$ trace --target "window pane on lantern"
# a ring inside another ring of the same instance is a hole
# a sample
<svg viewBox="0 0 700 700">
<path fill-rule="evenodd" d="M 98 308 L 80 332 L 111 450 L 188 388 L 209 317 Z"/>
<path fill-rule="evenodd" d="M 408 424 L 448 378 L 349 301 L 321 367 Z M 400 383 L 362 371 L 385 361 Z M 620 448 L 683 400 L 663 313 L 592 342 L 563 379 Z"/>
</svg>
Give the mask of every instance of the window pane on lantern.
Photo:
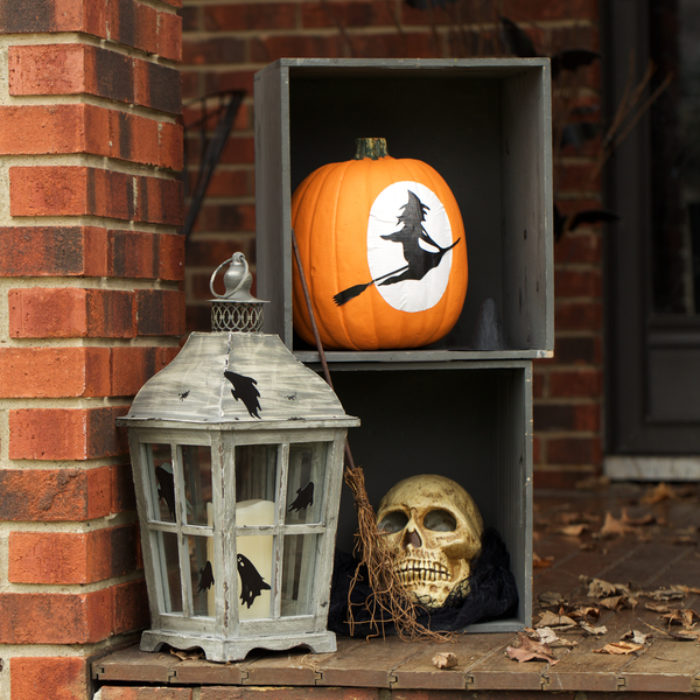
<svg viewBox="0 0 700 700">
<path fill-rule="evenodd" d="M 291 616 L 313 614 L 313 588 L 315 579 L 316 555 L 318 535 L 287 535 L 284 539 L 284 553 L 283 558 L 281 616 Z"/>
<path fill-rule="evenodd" d="M 236 538 L 239 593 L 239 619 L 244 620 L 271 616 L 271 587 L 273 579 L 272 565 L 273 557 L 273 535 L 262 535 L 240 536 Z"/>
<path fill-rule="evenodd" d="M 191 580 L 192 600 L 192 611 L 195 616 L 215 616 L 215 594 L 213 564 L 213 538 L 207 537 L 189 536 L 188 541 L 189 561 Z"/>
<path fill-rule="evenodd" d="M 145 448 L 147 457 L 149 486 L 151 496 L 149 500 L 151 511 L 149 515 L 152 519 L 167 522 L 175 522 L 176 518 L 174 474 L 171 458 L 171 449 L 169 445 L 161 444 L 147 444 Z"/>
<path fill-rule="evenodd" d="M 277 474 L 277 463 L 278 445 L 237 445 L 235 451 L 235 457 L 236 501 L 262 500 L 274 501 L 276 492 Z"/>
<path fill-rule="evenodd" d="M 182 612 L 182 602 L 180 573 L 178 549 L 178 535 L 174 533 L 154 532 L 155 536 L 160 539 L 160 544 L 153 550 L 160 553 L 161 558 L 160 565 L 163 592 L 164 608 L 165 612 Z"/>
<path fill-rule="evenodd" d="M 317 523 L 321 521 L 321 512 L 323 483 L 329 443 L 298 443 L 290 445 L 289 458 L 286 507 L 286 522 L 290 524 Z"/>
<path fill-rule="evenodd" d="M 211 449 L 207 446 L 200 446 L 184 445 L 180 448 L 182 461 L 187 503 L 186 508 L 186 516 L 188 524 L 201 525 L 212 525 L 208 522 L 207 505 L 212 500 L 211 461 Z"/>
</svg>

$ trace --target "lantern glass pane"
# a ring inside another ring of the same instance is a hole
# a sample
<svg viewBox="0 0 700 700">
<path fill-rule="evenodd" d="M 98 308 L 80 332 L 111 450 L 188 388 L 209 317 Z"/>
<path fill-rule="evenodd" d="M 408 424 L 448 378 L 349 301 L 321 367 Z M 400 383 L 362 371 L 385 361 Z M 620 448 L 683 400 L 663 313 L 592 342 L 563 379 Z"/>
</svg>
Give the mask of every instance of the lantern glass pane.
<svg viewBox="0 0 700 700">
<path fill-rule="evenodd" d="M 273 535 L 260 535 L 240 536 L 236 537 L 237 556 L 237 567 L 239 578 L 239 619 L 244 620 L 259 618 L 266 618 L 271 616 L 271 594 L 273 551 Z"/>
<path fill-rule="evenodd" d="M 290 445 L 286 505 L 286 523 L 291 524 L 304 524 L 321 522 L 324 482 L 329 443 L 296 443 Z"/>
<path fill-rule="evenodd" d="M 309 615 L 314 613 L 313 604 L 313 587 L 316 580 L 315 574 L 317 547 L 319 540 L 319 535 L 286 535 L 284 539 L 284 553 L 283 557 L 281 614 L 283 616 Z"/>
<path fill-rule="evenodd" d="M 160 568 L 162 580 L 164 612 L 183 612 L 182 603 L 180 571 L 178 549 L 178 537 L 177 533 L 153 532 L 159 540 L 159 545 L 153 550 L 160 553 Z"/>
<path fill-rule="evenodd" d="M 149 517 L 154 520 L 165 522 L 176 522 L 175 490 L 171 451 L 170 445 L 162 444 L 146 444 L 145 448 L 148 467 L 147 473 L 148 477 L 149 499 Z"/>
<path fill-rule="evenodd" d="M 189 563 L 192 595 L 192 611 L 195 616 L 215 616 L 215 594 L 213 564 L 214 560 L 213 553 L 213 537 L 188 536 Z"/>
<path fill-rule="evenodd" d="M 277 478 L 277 465 L 278 445 L 237 445 L 235 449 L 235 462 L 236 502 L 255 500 L 275 501 Z M 272 520 L 265 524 L 272 524 L 274 520 Z"/>
<path fill-rule="evenodd" d="M 185 486 L 185 493 L 187 501 L 186 517 L 188 524 L 201 525 L 212 525 L 209 521 L 207 504 L 212 501 L 211 451 L 208 446 L 184 445 L 180 447 Z"/>
</svg>

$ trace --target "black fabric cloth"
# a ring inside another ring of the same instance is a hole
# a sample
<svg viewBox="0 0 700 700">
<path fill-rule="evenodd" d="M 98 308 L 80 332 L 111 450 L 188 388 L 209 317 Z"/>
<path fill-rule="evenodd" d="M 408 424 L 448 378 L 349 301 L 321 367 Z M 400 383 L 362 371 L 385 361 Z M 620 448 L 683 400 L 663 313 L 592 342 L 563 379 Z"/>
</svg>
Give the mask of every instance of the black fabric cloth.
<svg viewBox="0 0 700 700">
<path fill-rule="evenodd" d="M 472 572 L 469 579 L 470 594 L 454 605 L 448 599 L 442 607 L 429 612 L 423 608 L 419 608 L 418 620 L 423 626 L 436 631 L 457 631 L 477 622 L 497 619 L 514 614 L 518 603 L 517 587 L 509 565 L 509 555 L 501 538 L 495 529 L 489 527 L 482 536 L 482 550 L 477 560 L 472 563 Z M 328 628 L 339 634 L 350 636 L 348 621 L 348 590 L 358 562 L 352 555 L 336 549 L 328 624 Z M 352 636 L 357 637 L 379 634 L 393 635 L 397 633 L 392 622 L 385 622 L 383 631 L 370 624 L 370 615 L 363 603 L 372 592 L 367 582 L 366 570 L 362 570 L 352 594 L 354 624 Z"/>
</svg>

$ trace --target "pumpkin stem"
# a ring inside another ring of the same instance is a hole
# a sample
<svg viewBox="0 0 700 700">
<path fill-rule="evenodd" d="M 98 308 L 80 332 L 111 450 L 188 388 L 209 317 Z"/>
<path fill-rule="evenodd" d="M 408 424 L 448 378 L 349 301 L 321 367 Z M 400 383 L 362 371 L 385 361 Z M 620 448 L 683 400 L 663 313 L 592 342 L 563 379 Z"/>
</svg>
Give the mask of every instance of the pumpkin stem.
<svg viewBox="0 0 700 700">
<path fill-rule="evenodd" d="M 357 138 L 355 142 L 356 146 L 356 152 L 354 158 L 360 160 L 364 158 L 369 158 L 375 160 L 379 158 L 388 156 L 387 147 L 385 138 L 373 137 L 365 137 L 363 138 Z"/>
</svg>

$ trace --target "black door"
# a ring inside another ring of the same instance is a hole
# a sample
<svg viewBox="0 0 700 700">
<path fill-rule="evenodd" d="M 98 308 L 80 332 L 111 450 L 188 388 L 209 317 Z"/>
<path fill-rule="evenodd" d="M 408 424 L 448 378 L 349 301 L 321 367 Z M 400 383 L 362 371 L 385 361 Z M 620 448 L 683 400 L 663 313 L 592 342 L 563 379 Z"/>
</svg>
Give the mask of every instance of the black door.
<svg viewBox="0 0 700 700">
<path fill-rule="evenodd" d="M 606 281 L 608 454 L 625 455 L 700 455 L 700 2 L 696 0 L 613 0 L 602 3 L 608 112 L 611 116 L 627 94 L 634 89 L 652 61 L 657 66 L 645 92 L 648 97 L 669 75 L 669 82 L 649 109 L 642 99 L 632 114 L 643 115 L 639 123 L 614 151 L 608 167 L 608 205 L 621 219 L 608 232 Z"/>
</svg>

